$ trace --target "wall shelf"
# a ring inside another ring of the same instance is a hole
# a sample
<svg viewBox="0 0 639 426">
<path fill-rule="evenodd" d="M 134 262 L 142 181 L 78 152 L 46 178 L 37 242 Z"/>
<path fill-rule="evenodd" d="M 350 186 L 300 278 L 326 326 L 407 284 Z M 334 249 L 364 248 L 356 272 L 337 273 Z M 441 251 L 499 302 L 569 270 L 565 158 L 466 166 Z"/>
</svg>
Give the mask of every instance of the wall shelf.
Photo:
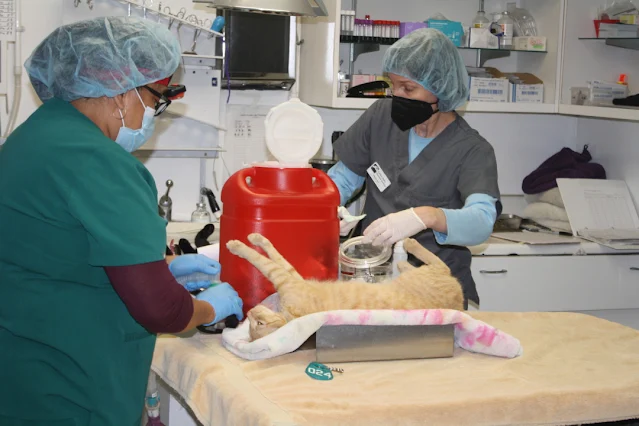
<svg viewBox="0 0 639 426">
<path fill-rule="evenodd" d="M 391 45 L 400 39 L 394 38 L 373 37 L 363 36 L 341 35 L 340 38 L 340 43 L 348 44 L 352 43 L 357 44 L 368 44 L 387 45 Z M 546 51 L 536 51 L 526 50 L 506 49 L 485 48 L 465 47 L 461 46 L 457 49 L 468 50 L 495 51 L 511 53 L 512 52 L 537 53 L 549 53 Z"/>
<path fill-rule="evenodd" d="M 135 8 L 144 11 L 145 15 L 150 14 L 163 18 L 170 22 L 174 22 L 180 25 L 185 25 L 193 29 L 201 31 L 208 34 L 211 37 L 223 37 L 223 34 L 212 30 L 201 25 L 200 22 L 194 22 L 188 19 L 189 16 L 179 16 L 172 14 L 167 12 L 168 7 L 163 8 L 163 10 L 159 10 L 156 6 L 152 4 L 148 6 L 145 5 L 147 0 L 116 0 L 120 3 L 126 5 L 129 9 L 129 15 L 131 8 Z M 158 4 L 161 8 L 161 3 Z M 180 12 L 178 9 L 178 15 Z M 139 1 L 143 4 L 137 2 Z M 194 16 L 196 15 L 189 15 Z"/>
<path fill-rule="evenodd" d="M 196 148 L 188 149 L 189 148 L 180 149 L 145 148 L 143 147 L 132 154 L 138 158 L 218 158 L 220 152 L 224 152 L 225 150 L 221 148 Z"/>
<path fill-rule="evenodd" d="M 552 114 L 557 113 L 556 106 L 552 104 L 510 103 L 480 102 L 469 102 L 456 111 L 461 112 L 500 113 L 517 113 L 540 114 Z M 353 98 L 337 97 L 332 107 L 338 109 L 367 109 L 380 98 Z"/>
<path fill-rule="evenodd" d="M 639 121 L 639 108 L 625 107 L 586 106 L 582 105 L 563 105 L 559 105 L 559 114 L 566 115 L 610 119 L 630 121 Z"/>
<path fill-rule="evenodd" d="M 608 38 L 586 37 L 580 37 L 579 40 L 588 41 L 604 41 L 606 45 L 627 49 L 634 50 L 639 50 L 639 37 L 627 38 Z"/>
</svg>

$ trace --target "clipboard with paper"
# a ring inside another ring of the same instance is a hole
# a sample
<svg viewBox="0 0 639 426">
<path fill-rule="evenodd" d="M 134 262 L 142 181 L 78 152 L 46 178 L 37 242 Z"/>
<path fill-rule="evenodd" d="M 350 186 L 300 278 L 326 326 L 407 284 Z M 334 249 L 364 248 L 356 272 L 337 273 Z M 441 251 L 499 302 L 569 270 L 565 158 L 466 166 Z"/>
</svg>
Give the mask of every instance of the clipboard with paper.
<svg viewBox="0 0 639 426">
<path fill-rule="evenodd" d="M 622 180 L 573 179 L 559 178 L 557 181 L 574 236 L 618 250 L 639 250 L 639 216 L 626 182 Z"/>
</svg>

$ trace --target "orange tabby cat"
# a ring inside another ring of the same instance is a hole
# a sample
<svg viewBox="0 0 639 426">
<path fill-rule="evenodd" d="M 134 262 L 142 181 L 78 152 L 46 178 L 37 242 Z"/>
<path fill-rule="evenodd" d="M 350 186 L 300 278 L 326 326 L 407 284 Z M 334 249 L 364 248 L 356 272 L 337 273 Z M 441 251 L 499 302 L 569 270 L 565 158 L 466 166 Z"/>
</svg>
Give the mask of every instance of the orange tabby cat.
<svg viewBox="0 0 639 426">
<path fill-rule="evenodd" d="M 280 312 L 275 312 L 260 304 L 248 312 L 251 340 L 256 340 L 273 332 L 291 320 L 313 313 L 333 310 L 382 309 L 410 310 L 417 309 L 463 309 L 463 297 L 461 285 L 444 262 L 413 239 L 404 239 L 404 249 L 426 264 L 416 268 L 406 262 L 399 262 L 398 267 L 401 274 L 393 280 L 375 284 L 356 281 L 317 281 L 304 279 L 281 255 L 266 238 L 258 234 L 250 234 L 247 239 L 254 245 L 262 249 L 270 258 L 264 256 L 240 241 L 234 240 L 228 242 L 227 247 L 231 253 L 243 258 L 253 265 L 272 282 L 280 297 Z"/>
</svg>

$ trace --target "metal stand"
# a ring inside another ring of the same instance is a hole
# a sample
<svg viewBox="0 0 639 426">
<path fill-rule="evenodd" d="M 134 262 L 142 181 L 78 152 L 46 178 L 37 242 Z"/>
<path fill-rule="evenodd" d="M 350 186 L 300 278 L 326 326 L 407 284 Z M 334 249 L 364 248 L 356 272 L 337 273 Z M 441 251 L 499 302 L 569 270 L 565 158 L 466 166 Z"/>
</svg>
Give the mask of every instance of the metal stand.
<svg viewBox="0 0 639 426">
<path fill-rule="evenodd" d="M 511 50 L 485 50 L 479 49 L 476 53 L 476 66 L 479 68 L 483 67 L 486 61 L 494 59 L 509 57 L 511 54 Z"/>
</svg>

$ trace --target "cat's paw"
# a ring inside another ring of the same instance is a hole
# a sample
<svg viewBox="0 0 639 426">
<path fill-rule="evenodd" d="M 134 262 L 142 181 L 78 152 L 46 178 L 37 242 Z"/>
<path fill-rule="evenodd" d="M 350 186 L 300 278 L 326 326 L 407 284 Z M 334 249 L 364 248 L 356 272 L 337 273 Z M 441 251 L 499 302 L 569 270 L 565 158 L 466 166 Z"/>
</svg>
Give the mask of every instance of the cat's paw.
<svg viewBox="0 0 639 426">
<path fill-rule="evenodd" d="M 415 267 L 408 262 L 406 261 L 400 261 L 399 263 L 398 261 L 397 267 L 399 272 L 402 273 L 415 269 L 417 269 Z"/>
<path fill-rule="evenodd" d="M 421 247 L 420 245 L 415 239 L 411 238 L 405 238 L 403 242 L 404 249 L 408 252 L 412 252 L 413 251 L 417 248 Z"/>
<path fill-rule="evenodd" d="M 272 245 L 268 239 L 260 234 L 256 233 L 255 233 L 248 235 L 248 240 L 254 245 L 261 248 L 267 248 L 272 246 Z"/>
<path fill-rule="evenodd" d="M 226 246 L 229 251 L 233 254 L 237 255 L 245 245 L 241 242 L 237 240 L 231 240 L 227 242 Z"/>
</svg>

